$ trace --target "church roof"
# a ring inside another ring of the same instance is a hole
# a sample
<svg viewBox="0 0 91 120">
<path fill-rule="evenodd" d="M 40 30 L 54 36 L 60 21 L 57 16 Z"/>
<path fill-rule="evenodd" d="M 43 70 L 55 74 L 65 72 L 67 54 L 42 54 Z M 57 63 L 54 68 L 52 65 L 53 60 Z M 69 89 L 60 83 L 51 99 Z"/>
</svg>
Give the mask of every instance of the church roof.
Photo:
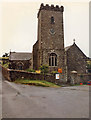
<svg viewBox="0 0 91 120">
<path fill-rule="evenodd" d="M 28 53 L 24 52 L 25 53 L 21 52 L 10 52 L 9 59 L 10 60 L 30 60 L 32 57 L 32 53 Z"/>
<path fill-rule="evenodd" d="M 65 47 L 65 51 L 66 51 L 70 48 L 71 48 L 72 45 Z"/>
<path fill-rule="evenodd" d="M 67 47 L 65 47 L 65 49 L 66 53 L 71 47 L 76 47 L 79 51 L 80 52 L 84 55 L 85 59 L 87 59 L 87 57 L 82 51 L 75 43 L 74 41 L 73 45 L 71 45 Z"/>
</svg>

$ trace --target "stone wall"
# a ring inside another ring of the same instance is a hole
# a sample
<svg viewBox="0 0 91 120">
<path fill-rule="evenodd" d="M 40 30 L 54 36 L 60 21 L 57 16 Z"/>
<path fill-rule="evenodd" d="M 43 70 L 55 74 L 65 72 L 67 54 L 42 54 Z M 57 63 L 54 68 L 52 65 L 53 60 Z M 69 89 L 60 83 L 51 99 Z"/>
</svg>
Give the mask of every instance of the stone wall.
<svg viewBox="0 0 91 120">
<path fill-rule="evenodd" d="M 10 81 L 11 80 L 10 77 L 9 69 L 6 68 L 1 65 L 0 65 L 2 68 L 2 73 L 5 79 L 9 80 Z"/>
<path fill-rule="evenodd" d="M 17 79 L 25 79 L 38 80 L 43 80 L 44 79 L 44 75 L 41 74 L 28 72 L 19 70 L 10 70 L 10 75 L 11 81 L 13 81 Z M 45 75 L 45 80 L 46 80 L 50 81 L 50 77 L 52 79 L 54 79 L 54 76 L 49 75 Z"/>
<path fill-rule="evenodd" d="M 33 61 L 29 60 L 11 60 L 13 61 L 9 60 L 9 68 L 11 69 L 15 69 L 19 70 L 19 65 L 21 65 L 23 70 L 28 69 L 31 65 L 32 63 L 31 62 Z"/>
<path fill-rule="evenodd" d="M 16 70 L 12 70 L 11 69 L 10 74 L 11 81 L 15 81 L 17 79 L 24 79 L 37 80 L 45 80 L 49 82 L 55 83 L 61 85 L 62 82 L 63 84 L 63 75 L 60 75 L 60 80 L 56 80 L 55 74 L 47 74 L 45 75 L 36 73 L 32 73 L 23 71 Z"/>
<path fill-rule="evenodd" d="M 64 84 L 64 78 L 63 74 L 60 74 L 60 81 L 59 79 L 57 80 L 55 76 L 55 74 L 49 74 L 44 76 L 44 75 L 36 73 L 32 73 L 19 70 L 11 70 L 4 67 L 0 65 L 2 68 L 2 73 L 5 78 L 6 79 L 10 81 L 15 81 L 17 79 L 23 79 L 38 80 L 44 80 L 55 83 L 61 85 L 63 82 Z M 81 82 L 85 84 L 85 82 L 86 84 L 88 80 L 91 80 L 91 74 L 71 74 L 71 79 L 70 83 L 73 84 L 80 84 Z"/>
<path fill-rule="evenodd" d="M 45 80 L 49 82 L 55 83 L 61 85 L 62 82 L 63 84 L 63 75 L 60 75 L 60 80 L 56 80 L 55 74 L 48 74 L 44 76 L 43 74 L 34 73 L 28 72 L 21 70 L 13 70 L 5 68 L 2 66 L 1 65 L 2 69 L 2 73 L 6 80 L 13 81 L 15 81 L 17 79 L 23 79 L 36 80 Z"/>
<path fill-rule="evenodd" d="M 83 74 L 71 73 L 70 78 L 70 84 L 81 84 L 79 83 L 87 84 L 88 80 L 91 80 L 91 74 Z"/>
<path fill-rule="evenodd" d="M 83 84 L 87 83 L 88 80 L 91 80 L 91 74 L 78 74 L 77 79 L 78 79 L 78 83 L 83 82 L 81 83 L 85 83 Z"/>
</svg>

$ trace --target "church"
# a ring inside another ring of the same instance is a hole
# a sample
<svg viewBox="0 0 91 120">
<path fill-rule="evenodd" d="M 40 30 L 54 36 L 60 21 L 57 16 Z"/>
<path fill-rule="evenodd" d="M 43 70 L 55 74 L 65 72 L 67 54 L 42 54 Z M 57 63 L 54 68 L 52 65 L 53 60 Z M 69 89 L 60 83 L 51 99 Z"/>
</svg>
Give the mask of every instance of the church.
<svg viewBox="0 0 91 120">
<path fill-rule="evenodd" d="M 86 73 L 86 60 L 88 59 L 86 55 L 82 52 L 80 48 L 76 45 L 75 40 L 74 41 L 73 45 L 71 45 L 65 48 L 64 45 L 64 25 L 63 16 L 64 8 L 62 5 L 61 7 L 57 5 L 56 6 L 52 5 L 51 6 L 47 4 L 45 5 L 42 3 L 40 6 L 40 8 L 37 15 L 38 19 L 38 31 L 37 40 L 35 44 L 33 45 L 33 49 L 32 53 L 21 53 L 11 52 L 9 56 L 10 65 L 10 69 L 23 69 L 31 68 L 37 70 L 38 70 L 40 66 L 44 64 L 49 66 L 49 72 L 56 71 L 58 71 L 58 69 L 62 69 L 62 73 L 64 77 L 65 80 L 68 81 L 70 80 L 70 74 L 72 71 L 76 71 L 78 73 Z M 27 63 L 28 63 L 26 67 L 24 67 L 26 62 Z M 19 56 L 19 60 L 18 58 Z M 20 61 L 20 65 L 19 63 Z"/>
</svg>

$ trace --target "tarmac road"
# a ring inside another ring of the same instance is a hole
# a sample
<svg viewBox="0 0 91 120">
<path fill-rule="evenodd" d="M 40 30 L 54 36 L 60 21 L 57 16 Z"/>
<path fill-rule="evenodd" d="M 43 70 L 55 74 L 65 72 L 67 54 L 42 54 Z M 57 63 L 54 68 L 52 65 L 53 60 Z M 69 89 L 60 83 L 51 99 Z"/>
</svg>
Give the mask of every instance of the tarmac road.
<svg viewBox="0 0 91 120">
<path fill-rule="evenodd" d="M 2 80 L 2 114 L 3 118 L 88 118 L 89 116 L 89 87 L 87 86 L 80 86 L 68 87 L 54 88 L 44 87 L 40 87 L 25 85 L 17 84 L 10 82 L 6 81 L 4 78 L 0 79 L 1 80 Z M 1 71 L 0 73 L 0 77 L 1 77 Z M 1 91 L 0 94 L 1 96 Z"/>
<path fill-rule="evenodd" d="M 1 70 L 1 66 L 0 68 L 0 118 L 2 118 L 2 77 Z"/>
</svg>

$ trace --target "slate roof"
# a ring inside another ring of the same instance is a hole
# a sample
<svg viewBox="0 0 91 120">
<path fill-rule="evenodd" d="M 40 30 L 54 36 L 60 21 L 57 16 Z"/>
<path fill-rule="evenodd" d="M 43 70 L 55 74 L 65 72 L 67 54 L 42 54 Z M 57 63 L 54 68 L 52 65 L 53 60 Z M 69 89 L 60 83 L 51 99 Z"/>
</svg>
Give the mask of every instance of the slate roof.
<svg viewBox="0 0 91 120">
<path fill-rule="evenodd" d="M 30 60 L 32 57 L 32 53 L 28 53 L 24 52 L 25 53 L 21 52 L 11 52 L 9 56 L 9 60 Z"/>
<path fill-rule="evenodd" d="M 70 48 L 71 48 L 72 45 L 65 47 L 65 51 L 66 51 Z"/>
<path fill-rule="evenodd" d="M 74 41 L 73 45 L 72 45 L 65 47 L 65 50 L 66 52 L 73 46 L 77 47 L 82 54 L 84 55 L 85 59 L 87 59 L 87 57 L 82 51 L 75 43 Z"/>
</svg>

